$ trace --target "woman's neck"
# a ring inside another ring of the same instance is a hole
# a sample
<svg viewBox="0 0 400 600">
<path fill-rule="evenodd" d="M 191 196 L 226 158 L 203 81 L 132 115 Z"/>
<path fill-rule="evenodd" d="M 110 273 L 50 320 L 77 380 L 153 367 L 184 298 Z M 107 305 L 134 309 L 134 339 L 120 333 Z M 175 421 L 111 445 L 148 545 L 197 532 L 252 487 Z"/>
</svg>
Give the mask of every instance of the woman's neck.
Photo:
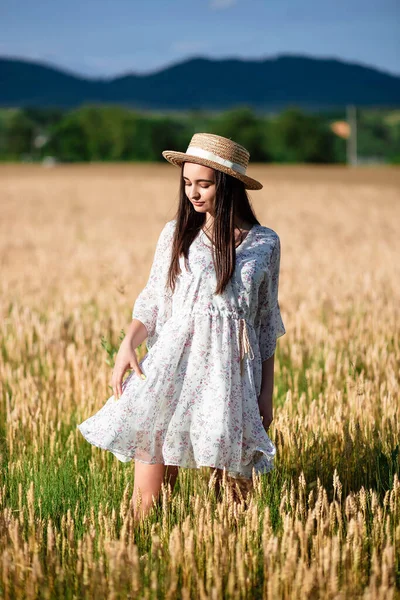
<svg viewBox="0 0 400 600">
<path fill-rule="evenodd" d="M 214 217 L 212 216 L 207 213 L 206 219 L 202 228 L 209 232 L 212 232 L 214 227 Z M 241 220 L 239 218 L 235 219 L 235 228 L 239 230 L 243 230 L 246 231 L 251 228 L 251 224 Z"/>
</svg>

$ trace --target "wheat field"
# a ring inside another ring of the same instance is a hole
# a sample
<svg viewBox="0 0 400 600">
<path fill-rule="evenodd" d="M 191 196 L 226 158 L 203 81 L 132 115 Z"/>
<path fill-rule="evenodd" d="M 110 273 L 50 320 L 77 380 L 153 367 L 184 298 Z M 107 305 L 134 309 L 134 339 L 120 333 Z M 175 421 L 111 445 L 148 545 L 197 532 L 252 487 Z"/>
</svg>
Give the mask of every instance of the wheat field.
<svg viewBox="0 0 400 600">
<path fill-rule="evenodd" d="M 246 497 L 224 477 L 222 501 L 217 501 L 208 469 L 181 470 L 174 490 L 163 488 L 160 502 L 142 523 L 134 524 L 128 505 L 133 489 L 134 463 L 121 464 L 113 455 L 87 444 L 75 425 L 99 409 L 110 395 L 112 358 L 129 323 L 134 299 L 146 283 L 158 234 L 176 210 L 179 171 L 170 165 L 94 165 L 46 167 L 9 165 L 0 167 L 1 353 L 0 376 L 0 598 L 137 599 L 336 599 L 354 598 L 389 600 L 400 597 L 399 375 L 400 371 L 399 309 L 400 303 L 400 170 L 395 168 L 294 167 L 254 166 L 249 174 L 264 182 L 264 189 L 249 193 L 259 222 L 276 230 L 281 239 L 280 306 L 287 333 L 278 342 L 275 361 L 274 419 L 270 434 L 277 447 L 276 470 L 253 480 L 253 487 Z"/>
</svg>

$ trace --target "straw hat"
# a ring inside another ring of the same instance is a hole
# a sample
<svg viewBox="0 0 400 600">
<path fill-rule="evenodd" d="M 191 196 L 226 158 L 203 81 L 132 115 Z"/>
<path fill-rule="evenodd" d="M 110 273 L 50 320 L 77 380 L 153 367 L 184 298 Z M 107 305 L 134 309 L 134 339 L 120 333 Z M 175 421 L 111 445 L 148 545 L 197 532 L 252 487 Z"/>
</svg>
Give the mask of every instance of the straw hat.
<svg viewBox="0 0 400 600">
<path fill-rule="evenodd" d="M 250 154 L 244 147 L 230 139 L 218 135 L 207 133 L 195 133 L 192 138 L 186 152 L 179 152 L 170 150 L 166 150 L 162 152 L 164 158 L 176 166 L 180 166 L 184 162 L 189 162 L 201 164 L 226 173 L 240 180 L 245 184 L 245 189 L 260 190 L 263 186 L 260 182 L 246 175 L 246 170 L 249 162 Z"/>
</svg>

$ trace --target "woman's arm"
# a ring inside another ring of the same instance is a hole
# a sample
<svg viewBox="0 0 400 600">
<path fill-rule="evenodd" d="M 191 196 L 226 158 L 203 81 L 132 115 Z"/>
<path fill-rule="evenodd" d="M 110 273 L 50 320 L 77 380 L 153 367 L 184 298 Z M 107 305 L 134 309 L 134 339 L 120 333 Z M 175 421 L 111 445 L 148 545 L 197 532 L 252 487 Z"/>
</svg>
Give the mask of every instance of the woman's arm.
<svg viewBox="0 0 400 600">
<path fill-rule="evenodd" d="M 126 337 L 127 340 L 129 340 L 129 344 L 133 349 L 137 349 L 145 340 L 148 336 L 147 328 L 140 320 L 133 318 L 128 326 Z"/>
<path fill-rule="evenodd" d="M 171 310 L 169 294 L 165 289 L 166 275 L 168 269 L 174 221 L 169 221 L 163 228 L 158 239 L 148 280 L 145 286 L 136 299 L 132 313 L 132 319 L 128 326 L 127 332 L 120 346 L 115 362 L 112 378 L 112 385 L 116 400 L 122 395 L 122 381 L 125 371 L 129 368 L 133 369 L 138 376 L 145 377 L 139 366 L 135 350 L 147 338 L 147 350 L 154 343 L 157 336 L 157 325 L 160 329 L 168 317 Z"/>
<path fill-rule="evenodd" d="M 257 319 L 257 328 L 259 341 L 260 355 L 262 363 L 262 376 L 261 387 L 258 401 L 261 417 L 262 415 L 264 428 L 267 430 L 273 419 L 273 410 L 274 368 L 274 359 L 277 339 L 286 333 L 286 331 L 282 320 L 278 298 L 279 277 L 280 267 L 280 240 L 277 234 L 276 239 L 271 254 L 266 276 L 262 281 L 259 290 L 259 303 Z"/>
<path fill-rule="evenodd" d="M 273 399 L 274 377 L 274 359 L 275 353 L 266 360 L 262 362 L 262 378 L 261 389 L 258 401 L 260 412 L 265 430 L 267 431 L 273 420 Z"/>
<path fill-rule="evenodd" d="M 139 377 L 146 378 L 139 366 L 135 349 L 147 338 L 147 330 L 144 324 L 137 319 L 133 319 L 129 324 L 127 332 L 120 345 L 115 362 L 112 375 L 112 384 L 114 399 L 117 400 L 122 394 L 122 382 L 124 374 L 128 368 L 132 368 Z"/>
<path fill-rule="evenodd" d="M 148 340 L 147 345 L 148 349 L 154 344 L 157 338 L 159 331 L 171 314 L 172 306 L 172 295 L 170 290 L 166 288 L 167 278 L 171 255 L 175 223 L 175 219 L 166 223 L 161 232 L 157 242 L 154 256 L 147 283 L 136 299 L 132 313 L 132 319 L 139 321 L 145 326 L 147 332 L 146 336 Z"/>
</svg>

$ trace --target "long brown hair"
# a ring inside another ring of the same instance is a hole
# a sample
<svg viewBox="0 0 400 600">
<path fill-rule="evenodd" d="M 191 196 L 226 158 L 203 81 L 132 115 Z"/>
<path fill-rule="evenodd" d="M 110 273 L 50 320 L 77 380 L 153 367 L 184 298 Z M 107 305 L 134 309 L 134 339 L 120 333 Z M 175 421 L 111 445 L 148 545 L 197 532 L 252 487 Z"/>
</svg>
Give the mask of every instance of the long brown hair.
<svg viewBox="0 0 400 600">
<path fill-rule="evenodd" d="M 227 285 L 235 269 L 236 259 L 235 236 L 234 232 L 235 224 L 235 217 L 251 224 L 260 224 L 255 215 L 243 182 L 230 175 L 218 170 L 214 170 L 216 189 L 214 208 L 215 213 L 214 218 L 212 253 L 217 280 L 216 294 L 221 294 Z M 179 257 L 183 254 L 186 263 L 190 246 L 205 222 L 206 214 L 197 213 L 186 195 L 183 174 L 184 162 L 181 168 L 179 198 L 178 208 L 175 216 L 176 222 L 176 227 L 173 240 L 171 263 L 169 268 L 167 285 L 174 291 L 176 278 L 181 271 Z"/>
</svg>

